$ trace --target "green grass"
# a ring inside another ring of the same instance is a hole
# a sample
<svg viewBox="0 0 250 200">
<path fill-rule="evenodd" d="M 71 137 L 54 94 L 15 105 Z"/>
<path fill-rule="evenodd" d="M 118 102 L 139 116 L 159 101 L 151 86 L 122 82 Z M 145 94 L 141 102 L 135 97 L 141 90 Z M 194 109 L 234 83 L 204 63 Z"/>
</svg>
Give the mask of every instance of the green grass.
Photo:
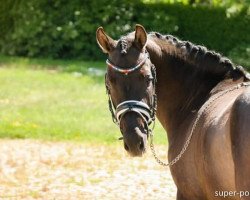
<svg viewBox="0 0 250 200">
<path fill-rule="evenodd" d="M 58 61 L 42 59 L 12 58 L 0 56 L 0 138 L 29 138 L 49 140 L 71 140 L 87 142 L 113 143 L 116 144 L 121 142 L 116 140 L 120 135 L 119 128 L 112 123 L 111 117 L 108 108 L 103 76 L 96 76 L 89 74 L 88 67 L 94 67 L 105 70 L 105 61 L 99 62 L 67 61 L 58 60 Z M 166 144 L 166 135 L 158 123 L 155 132 L 157 143 Z"/>
<path fill-rule="evenodd" d="M 105 62 L 95 61 L 90 61 L 70 60 L 62 60 L 42 59 L 38 59 L 34 58 L 30 59 L 31 58 L 17 57 L 12 57 L 0 55 L 0 65 L 4 65 L 8 67 L 28 68 L 37 69 L 57 69 L 58 71 L 71 72 L 77 71 L 79 72 L 86 73 L 88 68 L 90 67 L 94 67 L 100 69 L 104 69 L 105 65 L 104 66 Z"/>
</svg>

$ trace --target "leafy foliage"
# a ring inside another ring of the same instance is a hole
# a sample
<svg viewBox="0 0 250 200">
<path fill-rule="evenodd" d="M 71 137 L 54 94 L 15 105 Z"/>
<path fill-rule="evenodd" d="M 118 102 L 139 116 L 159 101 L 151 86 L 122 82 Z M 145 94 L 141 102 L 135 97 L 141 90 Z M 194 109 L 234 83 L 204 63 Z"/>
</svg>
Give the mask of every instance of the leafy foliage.
<svg viewBox="0 0 250 200">
<path fill-rule="evenodd" d="M 249 44 L 247 45 L 248 44 L 244 44 L 240 46 L 237 46 L 230 51 L 229 53 L 229 57 L 232 58 L 235 62 L 240 64 L 246 67 L 248 67 L 249 70 L 250 68 L 250 46 Z"/>
<path fill-rule="evenodd" d="M 94 34 L 98 23 L 101 24 L 109 24 L 109 29 L 118 34 L 130 28 L 129 22 L 131 21 L 134 6 L 130 3 L 126 4 L 125 1 L 114 1 L 110 2 L 106 0 L 98 1 L 92 1 L 88 0 L 83 3 L 81 0 L 72 1 L 60 0 L 51 1 L 45 0 L 38 1 L 34 0 L 28 1 L 23 1 L 13 10 L 12 18 L 14 22 L 13 27 L 14 31 L 10 34 L 6 34 L 1 46 L 2 51 L 11 55 L 37 56 L 58 58 L 89 57 L 97 56 L 96 53 L 96 47 Z M 117 27 L 116 21 L 119 20 L 120 26 Z M 8 45 L 6 45 L 6 41 L 8 41 Z"/>
<path fill-rule="evenodd" d="M 71 1 L 61 0 L 42 0 L 38 1 L 34 0 L 27 1 L 23 0 L 12 0 L 14 3 L 8 3 L 4 4 L 8 12 L 2 15 L 0 19 L 1 24 L 0 28 L 2 36 L 0 40 L 0 51 L 5 54 L 10 55 L 17 55 L 33 57 L 66 58 L 76 58 L 99 59 L 104 57 L 96 45 L 95 36 L 95 32 L 98 26 L 103 26 L 110 35 L 115 38 L 129 31 L 133 30 L 134 25 L 137 23 L 143 24 L 148 31 L 158 31 L 162 33 L 171 34 L 178 36 L 182 39 L 191 41 L 198 44 L 202 44 L 212 49 L 222 52 L 226 55 L 230 55 L 231 50 L 244 45 L 245 49 L 249 48 L 250 40 L 250 28 L 249 24 L 250 20 L 250 10 L 244 0 L 230 1 L 213 0 L 213 6 L 207 4 L 201 0 L 174 0 L 165 2 L 161 1 L 153 3 L 137 0 L 133 1 L 125 0 L 116 0 L 112 1 L 104 0 L 85 0 L 84 2 L 80 0 Z"/>
</svg>

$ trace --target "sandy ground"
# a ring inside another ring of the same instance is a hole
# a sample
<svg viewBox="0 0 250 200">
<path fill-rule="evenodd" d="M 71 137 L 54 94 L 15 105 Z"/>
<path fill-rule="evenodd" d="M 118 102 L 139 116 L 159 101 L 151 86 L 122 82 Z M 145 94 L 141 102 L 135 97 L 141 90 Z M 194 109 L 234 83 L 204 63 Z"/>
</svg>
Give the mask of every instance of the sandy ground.
<svg viewBox="0 0 250 200">
<path fill-rule="evenodd" d="M 176 195 L 176 190 L 170 174 L 169 168 L 165 168 L 156 163 L 149 151 L 144 158 L 132 158 L 126 155 L 122 146 L 89 145 L 70 142 L 46 142 L 30 140 L 0 140 L 0 199 L 7 200 L 11 199 L 26 200 L 34 199 L 55 200 L 66 200 L 70 199 L 75 200 L 81 199 L 86 200 L 121 200 L 125 199 L 134 200 L 174 200 Z M 167 151 L 166 147 L 157 147 L 158 154 L 163 158 Z"/>
</svg>

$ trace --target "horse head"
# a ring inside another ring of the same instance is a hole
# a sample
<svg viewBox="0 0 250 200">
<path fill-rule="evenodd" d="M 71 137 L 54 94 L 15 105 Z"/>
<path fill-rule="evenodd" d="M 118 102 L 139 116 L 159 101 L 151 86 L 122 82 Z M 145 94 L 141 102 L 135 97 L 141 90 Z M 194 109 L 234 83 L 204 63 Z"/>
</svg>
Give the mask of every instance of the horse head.
<svg viewBox="0 0 250 200">
<path fill-rule="evenodd" d="M 107 70 L 105 78 L 106 87 L 109 98 L 109 104 L 113 119 L 119 126 L 122 134 L 123 135 L 124 147 L 132 156 L 140 156 L 145 152 L 146 148 L 147 139 L 149 135 L 149 125 L 155 119 L 156 101 L 155 88 L 156 78 L 154 65 L 151 62 L 148 54 L 146 50 L 147 34 L 143 26 L 139 25 L 136 25 L 135 31 L 125 36 L 122 36 L 119 40 L 115 40 L 106 34 L 102 27 L 98 27 L 96 34 L 97 43 L 103 51 L 103 52 L 108 54 L 107 65 Z"/>
</svg>

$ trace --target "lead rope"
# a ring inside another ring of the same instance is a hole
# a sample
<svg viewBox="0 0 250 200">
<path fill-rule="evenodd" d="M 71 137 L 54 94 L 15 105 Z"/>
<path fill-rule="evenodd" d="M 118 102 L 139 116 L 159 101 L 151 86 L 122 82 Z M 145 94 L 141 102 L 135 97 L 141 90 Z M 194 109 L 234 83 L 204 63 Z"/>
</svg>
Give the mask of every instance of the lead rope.
<svg viewBox="0 0 250 200">
<path fill-rule="evenodd" d="M 149 129 L 150 141 L 150 147 L 153 155 L 156 161 L 161 165 L 166 167 L 174 165 L 177 161 L 178 162 L 183 155 L 186 151 L 189 145 L 193 134 L 195 130 L 200 118 L 204 112 L 213 102 L 227 93 L 233 91 L 242 87 L 246 87 L 250 86 L 250 82 L 246 83 L 244 82 L 226 90 L 221 92 L 216 96 L 202 106 L 198 113 L 197 117 L 193 124 L 190 134 L 187 139 L 182 149 L 178 155 L 172 160 L 170 162 L 166 163 L 160 160 L 156 154 L 153 142 L 153 134 L 154 124 L 152 130 Z"/>
</svg>

